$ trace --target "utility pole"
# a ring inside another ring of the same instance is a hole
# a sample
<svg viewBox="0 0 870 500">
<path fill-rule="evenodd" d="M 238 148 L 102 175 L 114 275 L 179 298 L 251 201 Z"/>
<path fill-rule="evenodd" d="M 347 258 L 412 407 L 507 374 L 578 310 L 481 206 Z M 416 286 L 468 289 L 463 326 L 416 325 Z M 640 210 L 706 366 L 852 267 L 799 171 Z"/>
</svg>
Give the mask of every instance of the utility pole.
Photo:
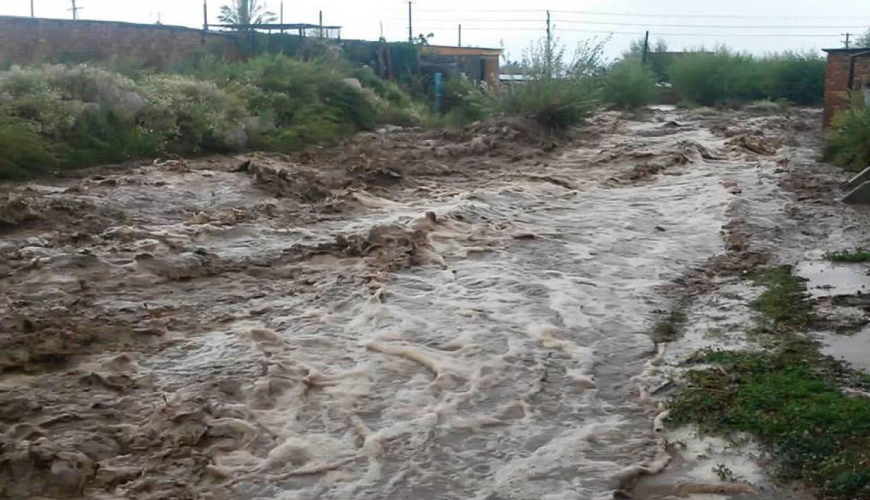
<svg viewBox="0 0 870 500">
<path fill-rule="evenodd" d="M 642 58 L 642 63 L 645 64 L 647 60 L 649 51 L 649 31 L 646 31 Z"/>
<path fill-rule="evenodd" d="M 74 20 L 78 20 L 78 12 L 81 8 L 77 7 L 76 2 L 76 0 L 71 0 L 72 7 L 70 10 L 72 11 L 73 19 Z"/>
<path fill-rule="evenodd" d="M 547 25 L 546 32 L 547 34 L 545 55 L 546 59 L 546 73 L 548 78 L 552 76 L 552 62 L 553 57 L 552 42 L 551 15 L 550 11 L 547 9 Z"/>
<path fill-rule="evenodd" d="M 462 26 L 460 23 L 458 26 L 458 47 L 462 47 Z"/>
<path fill-rule="evenodd" d="M 284 34 L 284 2 L 285 1 L 281 0 L 280 7 L 280 22 L 281 26 L 280 33 Z"/>
<path fill-rule="evenodd" d="M 408 3 L 408 27 L 409 39 L 409 43 L 413 43 L 413 35 L 412 12 L 412 3 L 410 0 Z"/>
<path fill-rule="evenodd" d="M 850 47 L 850 39 L 851 33 L 845 33 L 845 40 L 844 44 L 846 49 L 849 49 Z"/>
<path fill-rule="evenodd" d="M 204 18 L 203 29 L 204 31 L 208 31 L 209 24 L 208 23 L 208 11 L 207 0 L 203 0 L 203 12 Z"/>
<path fill-rule="evenodd" d="M 31 18 L 35 18 L 34 1 L 35 0 L 31 0 L 30 2 Z"/>
<path fill-rule="evenodd" d="M 319 37 L 322 39 L 324 37 L 323 26 L 323 14 L 322 10 L 320 11 L 319 12 Z"/>
</svg>

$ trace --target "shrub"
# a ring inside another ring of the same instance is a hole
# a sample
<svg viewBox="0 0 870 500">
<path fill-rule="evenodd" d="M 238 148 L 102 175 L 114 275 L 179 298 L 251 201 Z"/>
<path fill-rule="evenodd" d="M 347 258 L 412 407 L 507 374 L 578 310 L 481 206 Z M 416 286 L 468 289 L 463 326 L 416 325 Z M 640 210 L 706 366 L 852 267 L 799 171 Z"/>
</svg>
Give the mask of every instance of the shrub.
<svg viewBox="0 0 870 500">
<path fill-rule="evenodd" d="M 3 136 L 0 151 L 0 175 L 7 177 L 41 173 L 54 166 L 76 166 L 119 161 L 168 153 L 189 154 L 236 151 L 251 145 L 288 152 L 312 144 L 332 144 L 344 136 L 388 122 L 411 124 L 424 119 L 424 113 L 393 83 L 381 81 L 367 67 L 354 72 L 346 62 L 329 55 L 307 63 L 280 55 L 259 57 L 240 63 L 230 63 L 204 55 L 187 68 L 190 74 L 140 74 L 134 79 L 103 69 L 82 65 L 48 65 L 0 72 L 0 125 Z M 346 80 L 353 74 L 367 86 L 361 89 Z"/>
<path fill-rule="evenodd" d="M 400 108 L 408 108 L 411 104 L 411 99 L 396 83 L 384 80 L 378 77 L 370 67 L 363 66 L 353 71 L 352 75 L 362 83 L 364 87 L 371 89 L 375 94 L 389 103 Z"/>
<path fill-rule="evenodd" d="M 731 52 L 726 48 L 721 48 L 713 53 L 691 53 L 672 61 L 669 72 L 669 78 L 680 98 L 708 106 L 758 100 L 786 100 L 799 104 L 819 104 L 823 99 L 825 63 L 823 58 L 813 54 L 784 53 L 757 58 L 749 55 Z"/>
<path fill-rule="evenodd" d="M 576 48 L 573 60 L 569 63 L 565 59 L 566 48 L 545 38 L 532 44 L 524 55 L 523 62 L 528 80 L 521 84 L 505 90 L 499 97 L 499 110 L 506 114 L 531 119 L 550 133 L 559 133 L 581 122 L 595 110 L 599 99 L 600 77 L 604 68 L 602 64 L 603 43 L 593 39 L 582 42 Z"/>
<path fill-rule="evenodd" d="M 838 165 L 855 170 L 861 170 L 870 165 L 870 109 L 857 104 L 840 112 L 833 118 L 830 129 L 827 135 L 824 155 L 826 160 Z"/>
<path fill-rule="evenodd" d="M 604 79 L 603 98 L 607 104 L 619 109 L 633 109 L 649 105 L 655 101 L 657 93 L 655 76 L 652 71 L 638 62 L 630 60 L 623 60 L 613 66 Z"/>
<path fill-rule="evenodd" d="M 25 177 L 38 173 L 44 173 L 48 172 L 57 165 L 57 160 L 53 153 L 54 147 L 47 139 L 31 128 L 23 124 L 17 123 L 0 124 L 0 175 L 0 179 L 7 179 Z"/>
<path fill-rule="evenodd" d="M 559 133 L 579 123 L 592 114 L 597 106 L 597 87 L 591 79 L 570 77 L 560 78 L 540 77 L 513 88 L 501 100 L 501 109 L 508 114 L 531 119 L 551 133 Z"/>
<path fill-rule="evenodd" d="M 451 126 L 458 126 L 484 119 L 496 113 L 497 103 L 488 89 L 474 83 L 464 76 L 460 75 L 447 80 L 444 86 L 444 94 L 442 104 L 442 110 L 445 114 L 445 122 Z"/>
<path fill-rule="evenodd" d="M 796 104 L 809 105 L 820 104 L 824 97 L 824 79 L 826 63 L 825 58 L 809 52 L 803 54 L 787 52 L 783 54 L 775 55 L 757 60 L 760 67 L 761 79 L 766 97 L 771 100 L 786 100 Z"/>
</svg>

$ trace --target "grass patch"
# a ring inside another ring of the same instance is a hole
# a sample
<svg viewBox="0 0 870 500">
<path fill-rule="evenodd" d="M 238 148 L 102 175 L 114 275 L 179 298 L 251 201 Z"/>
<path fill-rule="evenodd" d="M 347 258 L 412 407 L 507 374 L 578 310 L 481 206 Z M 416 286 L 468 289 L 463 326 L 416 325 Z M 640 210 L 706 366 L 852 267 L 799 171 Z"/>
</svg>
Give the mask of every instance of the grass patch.
<svg viewBox="0 0 870 500">
<path fill-rule="evenodd" d="M 769 334 L 766 351 L 700 351 L 685 362 L 687 366 L 705 365 L 686 372 L 687 386 L 670 401 L 670 423 L 677 425 L 697 424 L 702 432 L 720 434 L 749 433 L 778 457 L 777 475 L 784 480 L 799 480 L 817 489 L 826 498 L 849 499 L 870 498 L 870 399 L 844 393 L 843 386 L 870 392 L 870 376 L 820 353 L 816 343 L 803 337 L 801 332 L 810 326 L 812 318 L 803 280 L 792 275 L 788 266 L 759 271 L 752 279 L 768 288 L 752 306 L 762 315 L 762 332 Z"/>
<path fill-rule="evenodd" d="M 750 433 L 772 450 L 779 459 L 778 476 L 785 480 L 802 480 L 832 498 L 870 498 L 870 399 L 846 395 L 838 387 L 845 382 L 866 389 L 870 386 L 870 382 L 865 375 L 852 372 L 832 359 L 820 355 L 812 343 L 792 339 L 770 352 L 737 352 L 705 351 L 696 355 L 690 363 L 716 364 L 715 368 L 694 370 L 687 373 L 688 385 L 670 404 L 670 421 L 676 425 L 696 423 L 703 432 L 722 434 L 741 432 Z"/>
<path fill-rule="evenodd" d="M 870 262 L 870 251 L 859 249 L 852 251 L 837 252 L 827 255 L 828 260 L 837 263 L 857 263 Z"/>
<path fill-rule="evenodd" d="M 807 303 L 806 287 L 804 280 L 793 275 L 790 267 L 785 266 L 757 271 L 752 278 L 756 284 L 767 286 L 767 290 L 752 304 L 753 309 L 761 313 L 763 318 L 760 327 L 770 333 L 776 333 L 800 331 L 809 327 L 812 322 L 811 309 Z"/>
</svg>

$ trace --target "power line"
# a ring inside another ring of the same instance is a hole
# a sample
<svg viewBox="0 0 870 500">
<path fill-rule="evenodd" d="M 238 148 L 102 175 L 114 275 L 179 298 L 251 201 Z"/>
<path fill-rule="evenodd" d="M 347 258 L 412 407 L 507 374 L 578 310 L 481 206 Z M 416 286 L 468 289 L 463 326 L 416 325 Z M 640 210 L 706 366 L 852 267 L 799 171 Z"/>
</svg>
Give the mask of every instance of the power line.
<svg viewBox="0 0 870 500">
<path fill-rule="evenodd" d="M 556 22 L 564 24 L 595 25 L 662 28 L 701 28 L 724 29 L 837 29 L 841 30 L 848 29 L 862 29 L 866 26 L 820 25 L 743 25 L 677 24 L 639 23 L 630 23 L 603 21 L 586 21 L 557 19 Z M 461 18 L 463 23 L 545 23 L 544 19 L 475 19 Z M 460 18 L 449 19 L 417 18 L 417 21 L 436 23 L 442 23 L 454 25 Z"/>
<path fill-rule="evenodd" d="M 634 17 L 673 18 L 702 19 L 848 19 L 852 20 L 861 19 L 870 19 L 870 16 L 843 15 L 839 16 L 820 16 L 754 15 L 708 14 L 675 14 L 669 13 L 665 14 L 643 13 L 612 12 L 577 10 L 551 10 L 552 13 L 571 14 L 577 14 L 593 16 Z M 454 14 L 469 13 L 545 13 L 546 9 L 417 9 L 418 12 L 429 13 L 450 13 Z M 397 9 L 383 9 L 383 11 L 397 12 Z"/>
<path fill-rule="evenodd" d="M 561 23 L 576 24 L 605 25 L 640 27 L 656 27 L 679 28 L 705 28 L 728 29 L 810 29 L 861 29 L 866 26 L 855 26 L 807 25 L 719 25 L 697 24 L 661 24 L 639 23 L 627 23 L 603 21 L 584 21 L 562 20 Z"/>
<path fill-rule="evenodd" d="M 770 15 L 766 16 L 754 15 L 705 14 L 663 14 L 641 13 L 611 12 L 572 10 L 556 10 L 552 12 L 600 16 L 627 17 L 653 17 L 676 18 L 701 19 L 853 19 L 870 19 L 870 16 L 853 16 L 849 15 L 837 16 L 802 16 Z"/>
<path fill-rule="evenodd" d="M 657 32 L 653 31 L 651 34 L 657 36 L 678 36 L 701 37 L 770 37 L 793 38 L 838 38 L 842 34 L 793 34 L 789 33 L 767 34 L 740 33 L 736 34 L 726 33 L 691 33 Z M 645 31 L 624 31 L 606 30 L 568 29 L 557 29 L 553 31 L 560 32 L 575 32 L 601 34 L 638 35 L 644 35 Z M 463 26 L 463 31 L 480 31 L 491 32 L 510 31 L 539 32 L 544 31 L 540 28 L 483 28 L 467 27 Z M 420 29 L 428 31 L 432 31 L 444 29 L 452 29 L 445 27 L 425 26 Z"/>
</svg>

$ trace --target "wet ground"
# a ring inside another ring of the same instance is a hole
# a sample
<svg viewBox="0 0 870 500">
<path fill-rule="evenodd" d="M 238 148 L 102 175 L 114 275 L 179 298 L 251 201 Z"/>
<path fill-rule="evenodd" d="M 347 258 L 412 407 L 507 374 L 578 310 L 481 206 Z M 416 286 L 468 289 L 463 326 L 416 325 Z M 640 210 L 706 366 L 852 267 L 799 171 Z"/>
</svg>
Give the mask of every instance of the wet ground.
<svg viewBox="0 0 870 500">
<path fill-rule="evenodd" d="M 686 483 L 712 484 L 717 478 L 665 451 L 662 439 L 657 364 L 704 344 L 710 329 L 725 331 L 715 342 L 742 343 L 737 326 L 749 315 L 739 273 L 768 261 L 820 266 L 824 252 L 859 246 L 870 233 L 861 213 L 836 202 L 841 172 L 817 162 L 820 112 L 805 109 L 776 114 L 681 111 L 659 108 L 638 121 L 602 113 L 567 143 L 550 143 L 516 123 L 485 124 L 449 134 L 393 129 L 358 137 L 340 149 L 307 151 L 296 156 L 260 155 L 171 161 L 0 188 L 0 461 L 0 498 L 185 499 L 532 499 L 563 500 L 626 497 L 646 498 L 747 492 L 746 484 L 766 486 L 758 498 L 794 498 L 771 483 L 754 461 L 729 488 L 687 488 Z M 655 345 L 651 326 L 687 294 L 694 297 L 698 313 L 680 345 Z M 862 318 L 860 305 L 830 304 L 842 317 L 846 308 Z"/>
</svg>

